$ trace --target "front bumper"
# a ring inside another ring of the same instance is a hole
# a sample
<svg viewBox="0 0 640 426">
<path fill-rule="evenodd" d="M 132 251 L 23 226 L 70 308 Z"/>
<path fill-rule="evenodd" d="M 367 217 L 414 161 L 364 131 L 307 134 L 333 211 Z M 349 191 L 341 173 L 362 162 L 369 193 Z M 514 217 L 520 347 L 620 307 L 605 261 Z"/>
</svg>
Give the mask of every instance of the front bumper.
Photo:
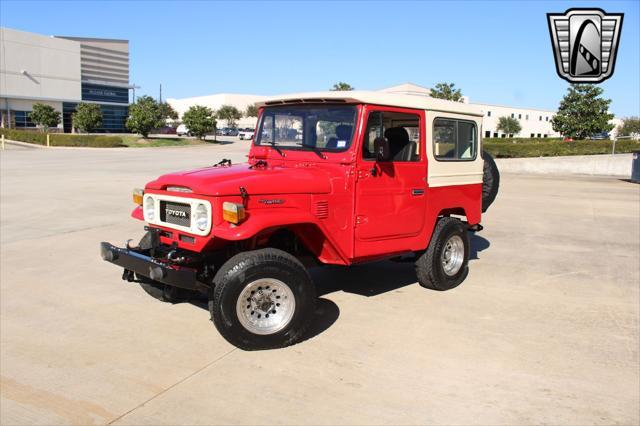
<svg viewBox="0 0 640 426">
<path fill-rule="evenodd" d="M 197 269 L 161 262 L 147 255 L 128 248 L 120 248 L 104 241 L 100 245 L 101 258 L 106 261 L 125 268 L 125 276 L 127 271 L 133 272 L 137 275 L 172 286 L 192 290 L 200 290 L 205 286 L 197 281 Z"/>
</svg>

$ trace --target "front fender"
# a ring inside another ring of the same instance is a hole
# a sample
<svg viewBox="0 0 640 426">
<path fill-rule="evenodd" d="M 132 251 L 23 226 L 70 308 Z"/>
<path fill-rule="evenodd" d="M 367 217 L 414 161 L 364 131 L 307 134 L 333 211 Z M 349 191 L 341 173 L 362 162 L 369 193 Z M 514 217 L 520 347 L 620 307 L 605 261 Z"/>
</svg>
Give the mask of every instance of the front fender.
<svg viewBox="0 0 640 426">
<path fill-rule="evenodd" d="M 139 220 L 144 221 L 142 206 L 137 206 L 131 213 L 131 217 Z"/>
<path fill-rule="evenodd" d="M 212 233 L 213 238 L 218 238 L 231 241 L 247 240 L 268 229 L 281 228 L 288 228 L 297 235 L 307 248 L 311 250 L 318 259 L 325 263 L 338 264 L 348 264 L 348 258 L 339 249 L 337 244 L 328 234 L 322 223 L 314 216 L 307 212 L 293 209 L 275 209 L 273 210 L 261 210 L 253 211 L 244 222 L 238 225 L 234 225 L 226 222 L 213 228 Z"/>
</svg>

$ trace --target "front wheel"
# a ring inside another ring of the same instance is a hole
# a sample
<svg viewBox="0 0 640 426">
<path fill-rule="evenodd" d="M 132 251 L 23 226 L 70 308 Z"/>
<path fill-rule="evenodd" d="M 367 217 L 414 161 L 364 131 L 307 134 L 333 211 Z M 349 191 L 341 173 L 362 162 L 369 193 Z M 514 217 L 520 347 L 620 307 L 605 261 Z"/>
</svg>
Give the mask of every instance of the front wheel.
<svg viewBox="0 0 640 426">
<path fill-rule="evenodd" d="M 417 260 L 415 264 L 418 280 L 422 287 L 442 291 L 457 287 L 466 277 L 468 273 L 469 245 L 470 246 L 467 228 L 460 220 L 449 217 L 443 217 L 437 223 L 432 235 L 430 243 L 427 249 Z"/>
<path fill-rule="evenodd" d="M 255 350 L 277 348 L 293 344 L 301 340 L 313 317 L 316 298 L 315 289 L 307 270 L 296 258 L 285 252 L 277 249 L 268 248 L 238 254 L 227 261 L 218 272 L 214 280 L 214 288 L 209 304 L 212 321 L 223 337 L 231 344 L 245 350 Z"/>
</svg>

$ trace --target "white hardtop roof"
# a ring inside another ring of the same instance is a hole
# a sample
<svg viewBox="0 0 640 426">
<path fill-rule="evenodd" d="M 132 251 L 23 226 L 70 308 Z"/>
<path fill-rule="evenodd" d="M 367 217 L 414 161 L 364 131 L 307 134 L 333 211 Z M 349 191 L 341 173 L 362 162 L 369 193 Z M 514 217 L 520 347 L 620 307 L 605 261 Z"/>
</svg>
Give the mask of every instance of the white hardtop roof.
<svg viewBox="0 0 640 426">
<path fill-rule="evenodd" d="M 406 108 L 430 110 L 435 111 L 456 113 L 479 116 L 483 115 L 482 109 L 474 105 L 451 101 L 433 98 L 427 96 L 389 93 L 372 91 L 327 91 L 323 92 L 314 92 L 291 94 L 269 97 L 256 103 L 258 107 L 275 105 L 309 103 L 310 104 L 343 102 L 350 103 L 362 103 Z"/>
</svg>

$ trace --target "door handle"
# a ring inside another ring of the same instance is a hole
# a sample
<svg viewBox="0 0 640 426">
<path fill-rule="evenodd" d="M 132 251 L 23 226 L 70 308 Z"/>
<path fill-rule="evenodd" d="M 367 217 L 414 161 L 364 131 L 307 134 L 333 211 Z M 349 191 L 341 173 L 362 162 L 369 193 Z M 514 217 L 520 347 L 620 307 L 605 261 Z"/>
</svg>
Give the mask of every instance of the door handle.
<svg viewBox="0 0 640 426">
<path fill-rule="evenodd" d="M 413 196 L 417 196 L 424 195 L 425 190 L 423 189 L 415 188 L 411 190 Z"/>
</svg>

